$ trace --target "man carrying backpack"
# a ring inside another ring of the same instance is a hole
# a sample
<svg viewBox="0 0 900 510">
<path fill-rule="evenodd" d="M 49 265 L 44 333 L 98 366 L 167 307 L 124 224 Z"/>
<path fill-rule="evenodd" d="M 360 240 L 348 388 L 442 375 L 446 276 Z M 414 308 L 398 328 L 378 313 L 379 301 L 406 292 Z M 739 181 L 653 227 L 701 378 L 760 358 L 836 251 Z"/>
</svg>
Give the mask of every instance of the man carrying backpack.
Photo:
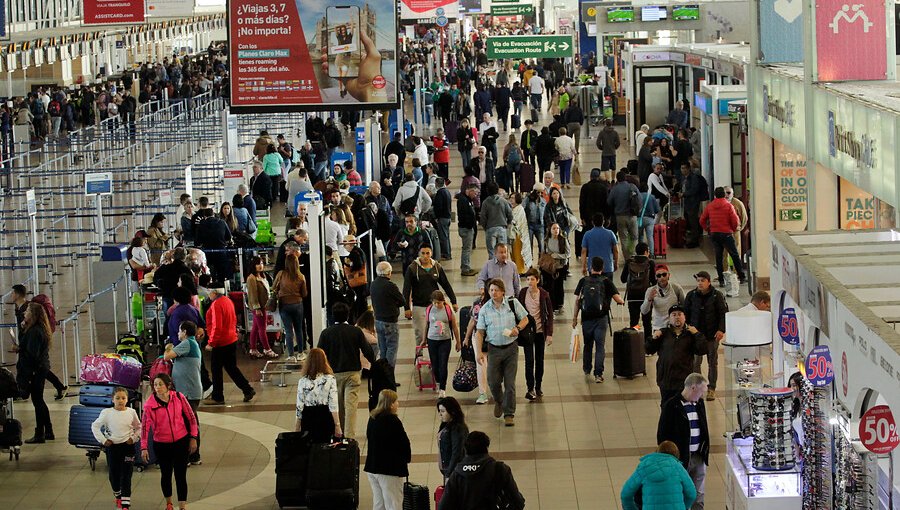
<svg viewBox="0 0 900 510">
<path fill-rule="evenodd" d="M 572 328 L 577 327 L 579 311 L 582 313 L 582 333 L 584 346 L 583 355 L 583 369 L 586 381 L 598 383 L 605 382 L 603 376 L 605 352 L 605 338 L 610 325 L 610 308 L 611 300 L 615 300 L 619 305 L 624 305 L 624 301 L 620 296 L 617 289 L 610 279 L 602 276 L 604 268 L 604 260 L 600 257 L 592 257 L 591 262 L 591 273 L 579 281 L 575 290 L 576 300 Z"/>
<path fill-rule="evenodd" d="M 394 199 L 393 206 L 400 216 L 412 215 L 418 220 L 421 214 L 428 211 L 432 208 L 432 198 L 422 188 L 416 181 L 412 173 L 406 173 L 403 184 L 399 189 Z"/>
<path fill-rule="evenodd" d="M 649 313 L 642 316 L 641 309 L 647 289 L 656 284 L 655 271 L 655 263 L 649 256 L 649 245 L 642 242 L 636 245 L 636 254 L 625 262 L 621 277 L 621 282 L 626 284 L 626 297 L 629 313 L 629 326 L 637 328 L 639 324 L 643 327 L 645 334 L 651 330 L 651 318 Z"/>
</svg>

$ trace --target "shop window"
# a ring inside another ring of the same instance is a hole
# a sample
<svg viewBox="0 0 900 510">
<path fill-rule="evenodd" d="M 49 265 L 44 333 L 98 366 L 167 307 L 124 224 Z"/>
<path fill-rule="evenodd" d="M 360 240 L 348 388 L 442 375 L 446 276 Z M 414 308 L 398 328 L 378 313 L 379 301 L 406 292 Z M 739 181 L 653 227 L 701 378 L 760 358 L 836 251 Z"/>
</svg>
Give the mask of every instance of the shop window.
<svg viewBox="0 0 900 510">
<path fill-rule="evenodd" d="M 851 183 L 843 178 L 839 178 L 840 188 L 839 192 L 840 202 L 840 229 L 847 230 L 855 230 L 892 228 L 896 226 L 896 213 L 894 207 L 887 203 L 882 201 Z"/>
</svg>

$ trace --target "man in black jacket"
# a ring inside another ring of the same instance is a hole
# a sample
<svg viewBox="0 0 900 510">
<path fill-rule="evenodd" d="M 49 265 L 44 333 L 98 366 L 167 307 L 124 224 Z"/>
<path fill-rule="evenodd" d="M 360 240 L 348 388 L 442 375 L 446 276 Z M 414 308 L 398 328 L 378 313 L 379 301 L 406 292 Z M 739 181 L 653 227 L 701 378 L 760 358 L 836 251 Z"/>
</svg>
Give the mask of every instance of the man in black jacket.
<svg viewBox="0 0 900 510">
<path fill-rule="evenodd" d="M 345 436 L 349 438 L 355 437 L 356 414 L 361 380 L 360 352 L 371 363 L 375 362 L 374 350 L 364 337 L 361 329 L 347 323 L 350 308 L 344 303 L 338 302 L 332 308 L 332 314 L 335 324 L 326 328 L 320 335 L 317 347 L 324 350 L 337 382 L 338 392 L 339 417 Z"/>
<path fill-rule="evenodd" d="M 607 205 L 607 199 L 609 191 L 609 186 L 607 182 L 601 179 L 601 171 L 597 168 L 591 169 L 590 181 L 582 186 L 579 195 L 579 208 L 582 225 L 587 226 L 592 225 L 593 215 L 598 212 L 603 214 L 604 218 L 612 217 L 608 214 L 610 209 Z M 575 231 L 575 250 L 576 257 L 581 257 L 581 246 L 584 230 Z"/>
<path fill-rule="evenodd" d="M 195 230 L 195 243 L 203 248 L 208 264 L 214 279 L 222 281 L 233 277 L 233 254 L 224 252 L 224 250 L 231 241 L 231 233 L 227 225 L 222 219 L 211 214 L 212 210 L 204 210 L 204 214 L 210 214 L 198 226 Z"/>
<path fill-rule="evenodd" d="M 398 130 L 393 136 L 392 141 L 386 145 L 383 151 L 383 156 L 384 164 L 389 167 L 391 166 L 388 161 L 388 157 L 391 153 L 397 155 L 397 166 L 403 169 L 406 156 L 406 152 L 402 142 L 401 141 L 401 134 Z M 399 180 L 394 184 L 399 187 Z"/>
<path fill-rule="evenodd" d="M 525 509 L 525 500 L 518 488 L 510 468 L 506 464 L 491 457 L 488 453 L 490 439 L 484 432 L 474 431 L 467 436 L 464 445 L 466 455 L 449 476 L 443 496 L 438 506 L 438 510 L 494 510 L 498 508 L 517 510 Z"/>
<path fill-rule="evenodd" d="M 186 252 L 184 248 L 178 247 L 173 251 L 172 256 L 173 259 L 171 263 L 161 265 L 154 273 L 153 283 L 159 288 L 163 299 L 164 309 L 168 310 L 174 302 L 173 297 L 174 290 L 179 287 L 179 283 L 183 281 L 193 283 L 193 273 L 184 261 L 186 257 Z M 196 289 L 188 289 L 192 290 L 192 294 L 196 294 Z"/>
<path fill-rule="evenodd" d="M 580 150 L 580 129 L 584 122 L 584 113 L 577 99 L 573 98 L 570 102 L 568 107 L 564 112 L 563 116 L 568 135 L 574 139 L 576 147 L 576 152 Z"/>
<path fill-rule="evenodd" d="M 538 165 L 541 173 L 549 171 L 554 158 L 557 154 L 555 146 L 555 139 L 551 134 L 549 127 L 545 126 L 541 129 L 541 134 L 538 136 L 535 147 L 535 152 Z"/>
<path fill-rule="evenodd" d="M 254 162 L 252 167 L 254 176 L 251 180 L 250 184 L 254 201 L 255 201 L 257 210 L 268 210 L 269 206 L 272 202 L 273 198 L 272 180 L 263 170 L 263 165 L 259 162 Z"/>
<path fill-rule="evenodd" d="M 435 219 L 435 228 L 437 232 L 440 245 L 441 261 L 451 260 L 450 231 L 452 201 L 452 197 L 446 186 L 443 178 L 439 177 L 435 179 L 435 184 L 437 189 L 432 202 L 433 212 Z"/>
<path fill-rule="evenodd" d="M 404 298 L 398 286 L 390 280 L 392 269 L 391 263 L 383 261 L 376 265 L 376 278 L 369 284 L 372 305 L 375 317 L 375 326 L 380 354 L 380 358 L 386 359 L 391 366 L 395 368 L 399 341 L 399 329 L 398 322 L 401 310 L 404 306 Z"/>
<path fill-rule="evenodd" d="M 703 394 L 707 389 L 707 379 L 700 373 L 691 373 L 686 377 L 681 393 L 669 399 L 663 404 L 658 424 L 657 443 L 670 440 L 678 446 L 681 462 L 694 482 L 697 494 L 692 510 L 704 510 L 704 500 L 706 468 L 709 461 L 710 440 Z"/>
<path fill-rule="evenodd" d="M 716 396 L 715 392 L 717 376 L 717 355 L 719 342 L 724 338 L 726 321 L 725 316 L 728 311 L 728 306 L 722 293 L 712 287 L 709 272 L 701 271 L 694 275 L 697 284 L 697 288 L 687 293 L 684 305 L 687 323 L 697 328 L 707 340 L 706 351 L 702 354 L 695 356 L 693 371 L 700 373 L 703 355 L 706 354 L 708 363 L 709 391 L 706 397 L 708 401 L 715 400 Z"/>
<path fill-rule="evenodd" d="M 536 147 L 539 134 L 533 128 L 533 121 L 529 118 L 524 121 L 525 127 L 521 135 L 519 147 L 523 150 L 524 158 L 533 168 L 536 166 Z"/>
<path fill-rule="evenodd" d="M 669 308 L 668 326 L 660 330 L 655 331 L 650 339 L 646 343 L 646 354 L 658 354 L 657 365 L 657 382 L 661 396 L 661 406 L 667 401 L 682 391 L 684 380 L 693 370 L 694 356 L 706 353 L 706 339 L 703 334 L 693 326 L 687 325 L 684 308 L 676 304 Z"/>
<path fill-rule="evenodd" d="M 461 271 L 461 276 L 474 276 L 479 272 L 471 268 L 471 255 L 478 223 L 478 219 L 474 205 L 474 201 L 478 193 L 478 185 L 474 184 L 470 184 L 463 193 L 458 196 L 457 209 L 457 215 L 459 234 L 462 240 Z"/>
</svg>

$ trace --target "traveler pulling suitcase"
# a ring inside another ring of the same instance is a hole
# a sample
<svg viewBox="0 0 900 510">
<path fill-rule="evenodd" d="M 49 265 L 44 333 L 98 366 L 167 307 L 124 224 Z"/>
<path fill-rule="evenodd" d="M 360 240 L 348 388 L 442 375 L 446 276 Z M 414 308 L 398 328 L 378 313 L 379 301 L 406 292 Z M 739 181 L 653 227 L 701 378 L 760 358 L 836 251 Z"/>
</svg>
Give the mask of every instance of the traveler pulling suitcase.
<svg viewBox="0 0 900 510">
<path fill-rule="evenodd" d="M 307 505 L 310 510 L 355 510 L 359 502 L 359 474 L 360 454 L 358 444 L 355 440 L 346 438 L 332 443 L 313 444 L 310 454 L 310 466 L 316 467 L 308 472 L 307 486 Z"/>
<path fill-rule="evenodd" d="M 626 377 L 630 379 L 639 374 L 646 375 L 646 366 L 644 340 L 644 333 L 631 327 L 615 332 L 613 338 L 614 378 L 618 376 Z"/>
<path fill-rule="evenodd" d="M 278 435 L 275 442 L 276 454 L 276 499 L 280 507 L 301 507 L 306 505 L 306 493 L 312 443 L 308 438 L 309 432 L 285 432 Z"/>
</svg>

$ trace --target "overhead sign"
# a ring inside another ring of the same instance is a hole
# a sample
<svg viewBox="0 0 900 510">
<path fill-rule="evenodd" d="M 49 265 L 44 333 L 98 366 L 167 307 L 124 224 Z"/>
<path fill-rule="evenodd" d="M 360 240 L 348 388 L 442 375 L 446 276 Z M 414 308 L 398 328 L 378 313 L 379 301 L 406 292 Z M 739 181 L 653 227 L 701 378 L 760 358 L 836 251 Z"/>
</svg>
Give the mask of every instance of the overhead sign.
<svg viewBox="0 0 900 510">
<path fill-rule="evenodd" d="M 776 63 L 794 63 L 803 61 L 803 51 L 802 0 L 759 0 L 759 51 L 758 58 L 761 63 L 771 64 Z"/>
<path fill-rule="evenodd" d="M 534 15 L 534 6 L 529 4 L 523 4 L 521 5 L 491 5 L 490 12 L 491 16 L 504 16 L 527 15 Z"/>
<path fill-rule="evenodd" d="M 829 154 L 832 158 L 837 156 L 837 152 L 841 152 L 849 156 L 858 163 L 858 166 L 871 169 L 876 165 L 877 141 L 866 132 L 859 134 L 838 123 L 834 111 L 829 110 L 827 119 L 828 131 Z"/>
<path fill-rule="evenodd" d="M 459 16 L 459 0 L 400 0 L 400 16 L 401 20 L 409 20 L 413 21 L 424 20 L 435 20 L 441 16 L 450 19 L 457 19 Z"/>
<path fill-rule="evenodd" d="M 308 111 L 397 108 L 397 16 L 393 3 L 361 0 L 300 0 L 284 3 L 263 3 L 253 0 L 228 0 L 228 28 L 231 95 L 231 110 L 234 114 L 267 111 Z"/>
<path fill-rule="evenodd" d="M 830 351 L 827 345 L 818 345 L 807 356 L 805 364 L 806 378 L 814 387 L 823 387 L 829 385 L 833 381 L 834 377 L 833 361 L 830 355 Z"/>
<path fill-rule="evenodd" d="M 83 25 L 103 25 L 133 23 L 143 23 L 145 20 L 145 12 L 146 8 L 144 0 L 83 0 Z"/>
<path fill-rule="evenodd" d="M 516 58 L 561 58 L 572 57 L 574 52 L 572 35 L 532 35 L 530 36 L 489 36 L 486 41 L 487 59 Z"/>
<path fill-rule="evenodd" d="M 34 189 L 26 190 L 26 200 L 27 212 L 29 216 L 35 216 L 37 211 L 36 204 L 36 198 Z"/>
<path fill-rule="evenodd" d="M 85 174 L 85 178 L 84 185 L 85 195 L 91 195 L 112 194 L 112 173 L 108 172 L 103 172 L 101 173 L 91 173 Z"/>
<path fill-rule="evenodd" d="M 798 322 L 795 310 L 794 308 L 786 308 L 779 314 L 778 327 L 779 335 L 784 342 L 790 345 L 799 345 L 800 342 Z"/>
<path fill-rule="evenodd" d="M 146 0 L 148 17 L 174 17 L 189 16 L 193 15 L 194 9 L 194 0 Z"/>
<path fill-rule="evenodd" d="M 869 409 L 862 417 L 859 424 L 859 437 L 864 447 L 875 454 L 885 454 L 889 453 L 900 444 L 900 437 L 891 411 L 889 407 L 885 405 L 879 405 Z"/>
<path fill-rule="evenodd" d="M 843 0 L 819 0 L 815 3 L 816 29 L 817 75 L 819 81 L 876 80 L 887 79 L 886 9 L 884 0 L 862 0 L 850 2 Z"/>
</svg>

